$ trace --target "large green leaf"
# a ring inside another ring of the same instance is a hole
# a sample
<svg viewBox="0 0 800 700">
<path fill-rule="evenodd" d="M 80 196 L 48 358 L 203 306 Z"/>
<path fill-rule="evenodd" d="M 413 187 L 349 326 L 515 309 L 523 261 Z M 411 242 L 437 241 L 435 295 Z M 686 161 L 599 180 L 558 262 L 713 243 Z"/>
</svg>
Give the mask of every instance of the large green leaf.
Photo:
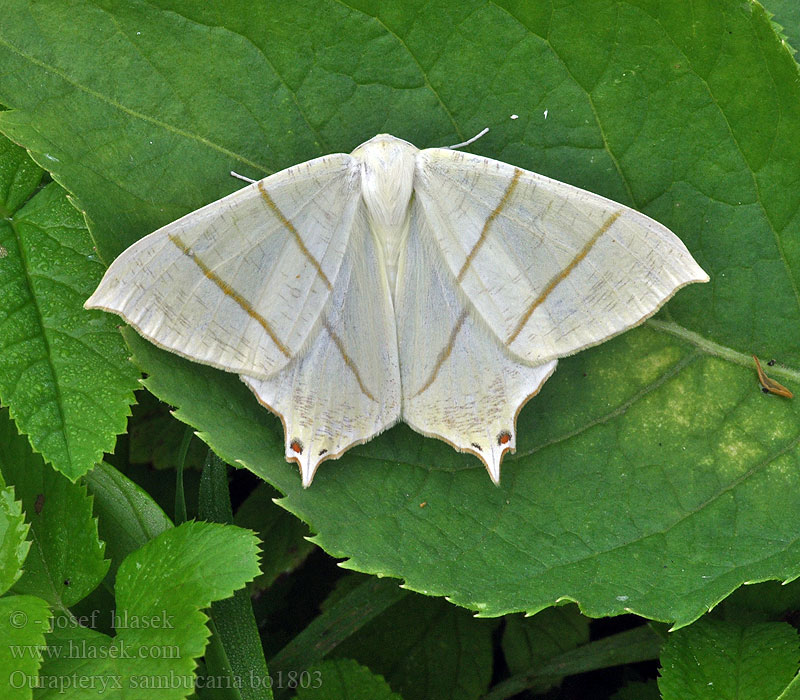
<svg viewBox="0 0 800 700">
<path fill-rule="evenodd" d="M 6 409 L 0 409 L 0 469 L 6 482 L 13 486 L 17 498 L 22 502 L 30 528 L 31 547 L 24 562 L 22 575 L 13 586 L 13 591 L 40 597 L 59 610 L 70 607 L 88 595 L 102 580 L 108 570 L 109 562 L 104 558 L 105 544 L 99 540 L 97 522 L 92 515 L 92 503 L 83 484 L 75 484 L 43 462 L 40 456 L 31 452 L 29 443 L 19 434 Z"/>
<path fill-rule="evenodd" d="M 713 281 L 682 290 L 655 321 L 560 363 L 557 373 L 519 416 L 518 454 L 505 462 L 502 487 L 494 489 L 478 461 L 400 426 L 321 469 L 312 488 L 304 492 L 294 469 L 284 463 L 280 422 L 261 409 L 237 378 L 169 356 L 130 333 L 130 343 L 155 395 L 179 408 L 175 415 L 192 425 L 227 462 L 243 464 L 287 495 L 280 503 L 310 524 L 319 545 L 361 571 L 400 577 L 413 589 L 439 595 L 488 615 L 538 609 L 571 598 L 589 615 L 640 614 L 685 625 L 746 580 L 798 577 L 800 504 L 793 496 L 800 464 L 800 403 L 759 392 L 750 355 L 779 360 L 769 371 L 789 388 L 800 389 L 800 186 L 800 86 L 797 65 L 757 2 L 623 0 L 376 2 L 225 3 L 224 8 L 195 0 L 121 3 L 7 0 L 0 38 L 0 99 L 13 109 L 0 116 L 0 129 L 22 144 L 73 193 L 88 215 L 100 253 L 107 261 L 152 229 L 234 189 L 228 169 L 256 177 L 328 151 L 346 151 L 383 130 L 424 146 L 451 144 L 490 124 L 492 131 L 472 147 L 475 151 L 553 176 L 630 204 L 665 223 L 682 237 Z"/>
<path fill-rule="evenodd" d="M 0 137 L 0 327 L 0 400 L 8 406 L 20 430 L 28 435 L 32 446 L 52 465 L 73 480 L 90 469 L 113 446 L 117 434 L 124 431 L 138 376 L 129 360 L 111 319 L 98 312 L 88 316 L 81 305 L 102 276 L 102 266 L 91 253 L 93 247 L 82 216 L 69 202 L 65 191 L 53 182 L 36 192 L 42 173 L 22 149 Z"/>
<path fill-rule="evenodd" d="M 206 614 L 202 611 L 214 601 L 226 598 L 258 574 L 257 541 L 252 532 L 238 528 L 202 522 L 190 522 L 166 530 L 127 556 L 118 569 L 115 583 L 116 603 L 114 614 L 115 634 L 113 638 L 85 626 L 56 624 L 47 639 L 50 651 L 41 672 L 43 692 L 39 697 L 73 700 L 86 697 L 143 698 L 178 700 L 187 696 L 194 688 L 196 660 L 204 651 L 209 634 Z M 60 678 L 64 686 L 60 691 L 47 684 L 49 679 Z"/>
<path fill-rule="evenodd" d="M 797 673 L 800 656 L 800 640 L 795 629 L 783 622 L 760 623 L 745 625 L 705 618 L 688 629 L 681 630 L 671 636 L 663 651 L 661 674 L 658 685 L 664 700 L 685 700 L 689 698 L 700 700 L 734 699 L 739 700 L 771 700 L 780 697 Z"/>
</svg>

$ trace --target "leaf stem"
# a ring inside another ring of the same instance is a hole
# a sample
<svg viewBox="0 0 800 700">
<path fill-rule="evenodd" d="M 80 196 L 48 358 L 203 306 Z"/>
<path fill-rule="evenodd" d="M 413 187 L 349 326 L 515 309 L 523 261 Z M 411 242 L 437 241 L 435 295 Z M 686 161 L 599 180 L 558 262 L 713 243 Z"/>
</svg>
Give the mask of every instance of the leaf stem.
<svg viewBox="0 0 800 700">
<path fill-rule="evenodd" d="M 745 367 L 754 368 L 752 354 L 737 351 L 709 340 L 698 334 L 676 323 L 654 319 L 646 321 L 647 326 L 659 332 L 670 334 L 694 345 L 707 354 L 719 357 L 728 361 Z M 779 375 L 800 382 L 800 371 L 780 364 L 776 364 L 770 368 L 770 375 Z"/>
</svg>

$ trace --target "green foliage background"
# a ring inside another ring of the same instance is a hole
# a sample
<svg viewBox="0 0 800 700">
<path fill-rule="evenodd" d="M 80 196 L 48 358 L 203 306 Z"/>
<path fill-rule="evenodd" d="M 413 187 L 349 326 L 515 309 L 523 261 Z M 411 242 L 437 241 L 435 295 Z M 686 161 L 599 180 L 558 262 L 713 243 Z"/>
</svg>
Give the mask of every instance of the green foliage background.
<svg viewBox="0 0 800 700">
<path fill-rule="evenodd" d="M 246 467 L 285 493 L 279 504 L 310 524 L 317 544 L 356 570 L 401 578 L 410 589 L 440 596 L 488 616 L 539 609 L 572 599 L 591 617 L 633 612 L 680 626 L 691 622 L 744 582 L 800 576 L 796 492 L 800 462 L 800 403 L 760 393 L 750 355 L 778 360 L 769 373 L 797 393 L 800 387 L 800 88 L 797 65 L 762 7 L 754 2 L 627 0 L 372 2 L 226 3 L 5 0 L 0 46 L 0 130 L 23 148 L 66 189 L 87 221 L 100 258 L 107 263 L 128 245 L 158 227 L 237 188 L 230 169 L 258 178 L 322 153 L 350 150 L 378 132 L 389 132 L 423 147 L 459 142 L 488 125 L 492 130 L 472 150 L 584 187 L 639 209 L 670 227 L 683 239 L 712 280 L 681 291 L 656 318 L 606 344 L 567 359 L 518 419 L 518 453 L 505 461 L 501 488 L 493 487 L 478 461 L 400 426 L 322 468 L 309 491 L 283 459 L 280 421 L 262 410 L 237 378 L 163 353 L 128 331 L 125 336 L 150 390 L 169 404 L 228 462 Z M 121 426 L 135 381 L 115 350 L 116 379 L 102 385 L 89 373 L 39 379 L 24 391 L 21 367 L 0 366 L 0 388 L 13 416 L 26 416 L 42 388 L 65 408 L 75 393 L 103 397 L 87 413 L 115 418 L 76 452 L 48 448 L 32 421 L 17 423 L 48 461 L 73 479 L 88 470 Z M 14 263 L 33 270 L 27 234 L 6 225 L 1 275 Z M 5 310 L 0 349 L 7 358 L 13 331 L 47 339 L 47 322 L 20 319 Z M 73 270 L 80 290 L 97 280 L 98 270 Z M 31 284 L 26 296 L 36 309 L 44 295 Z M 70 426 L 52 428 L 69 445 Z M 68 359 L 86 351 L 79 347 L 60 351 Z"/>
</svg>

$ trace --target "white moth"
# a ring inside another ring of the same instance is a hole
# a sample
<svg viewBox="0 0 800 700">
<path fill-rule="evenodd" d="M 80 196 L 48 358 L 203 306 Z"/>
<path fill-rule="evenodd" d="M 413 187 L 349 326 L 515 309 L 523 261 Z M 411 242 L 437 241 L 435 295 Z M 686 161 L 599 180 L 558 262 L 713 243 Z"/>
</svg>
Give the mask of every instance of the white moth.
<svg viewBox="0 0 800 700">
<path fill-rule="evenodd" d="M 402 420 L 424 435 L 437 437 L 482 459 L 493 481 L 499 483 L 502 455 L 516 447 L 516 414 L 555 370 L 557 359 L 605 340 L 647 319 L 682 286 L 709 279 L 674 233 L 647 216 L 610 200 L 502 162 L 444 148 L 420 149 L 391 135 L 378 135 L 347 154 L 330 154 L 281 171 L 187 215 L 138 241 L 116 259 L 85 306 L 115 312 L 152 343 L 195 361 L 239 374 L 261 403 L 281 417 L 285 429 L 285 458 L 299 464 L 304 487 L 310 484 L 321 461 L 335 457 Z"/>
</svg>

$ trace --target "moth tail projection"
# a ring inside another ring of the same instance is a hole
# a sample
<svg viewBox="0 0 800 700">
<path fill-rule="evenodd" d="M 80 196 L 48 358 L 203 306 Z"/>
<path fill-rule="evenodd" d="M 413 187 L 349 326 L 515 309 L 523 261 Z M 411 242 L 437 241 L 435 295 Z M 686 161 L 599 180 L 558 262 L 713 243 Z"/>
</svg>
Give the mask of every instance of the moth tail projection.
<svg viewBox="0 0 800 700">
<path fill-rule="evenodd" d="M 297 465 L 299 469 L 303 488 L 307 488 L 311 485 L 319 467 L 323 461 L 338 459 L 351 448 L 369 441 L 378 434 L 391 427 L 396 423 L 397 419 L 375 429 L 364 437 L 355 439 L 351 436 L 343 440 L 335 436 L 315 435 L 313 429 L 305 429 L 301 426 L 287 428 L 283 415 L 278 414 L 284 425 L 285 447 L 285 455 L 286 461 Z M 292 436 L 304 434 L 309 436 L 309 442 L 303 442 L 302 438 Z M 326 443 L 332 447 L 323 447 Z"/>
<path fill-rule="evenodd" d="M 378 255 L 364 212 L 360 210 L 355 216 L 346 251 L 329 299 L 309 337 L 307 344 L 283 369 L 263 379 L 240 375 L 262 404 L 280 416 L 284 427 L 286 460 L 299 464 L 304 488 L 310 485 L 321 462 L 338 457 L 350 447 L 365 442 L 398 421 L 400 414 L 400 385 L 395 327 L 387 281 L 381 272 Z"/>
<path fill-rule="evenodd" d="M 330 454 L 327 448 L 317 449 L 309 444 L 307 449 L 301 439 L 288 437 L 292 434 L 285 431 L 286 445 L 286 460 L 297 464 L 300 470 L 302 483 L 303 488 L 308 488 L 311 484 L 318 468 L 322 461 L 340 456 L 341 453 Z"/>
<path fill-rule="evenodd" d="M 393 338 L 374 338 L 371 334 L 382 335 L 386 330 L 379 321 L 371 324 L 357 336 L 335 330 L 336 325 L 324 318 L 307 348 L 284 368 L 264 380 L 240 374 L 241 379 L 254 393 L 261 404 L 280 417 L 284 431 L 286 461 L 298 464 L 304 488 L 310 485 L 322 461 L 338 458 L 351 447 L 365 442 L 397 422 L 400 412 L 400 384 L 397 375 L 396 343 Z M 349 295 L 350 307 L 370 298 L 366 295 Z M 386 315 L 382 317 L 387 325 L 391 319 Z"/>
<path fill-rule="evenodd" d="M 412 205 L 411 225 L 398 276 L 397 321 L 403 394 L 402 419 L 419 433 L 441 439 L 460 451 L 470 453 L 481 459 L 493 483 L 499 484 L 503 455 L 516 449 L 516 420 L 521 407 L 537 393 L 556 367 L 556 360 L 537 364 L 526 362 L 508 352 L 454 280 L 438 251 L 429 220 L 417 200 Z"/>
<path fill-rule="evenodd" d="M 506 454 L 517 452 L 517 418 L 524 405 L 539 392 L 546 381 L 554 372 L 557 364 L 555 360 L 539 366 L 531 367 L 518 362 L 495 347 L 496 355 L 485 369 L 485 374 L 471 377 L 474 382 L 473 390 L 481 397 L 473 402 L 469 396 L 463 397 L 454 393 L 445 393 L 445 386 L 440 387 L 427 397 L 422 393 L 404 401 L 403 418 L 414 430 L 426 436 L 441 439 L 456 450 L 474 455 L 482 462 L 491 480 L 496 486 L 500 486 L 502 462 Z M 443 367 L 443 384 L 453 386 L 448 377 L 451 370 Z M 457 352 L 469 352 L 469 347 L 460 347 Z"/>
<path fill-rule="evenodd" d="M 351 448 L 369 441 L 380 433 L 396 424 L 397 420 L 394 420 L 371 433 L 363 438 L 353 440 L 344 445 L 340 439 L 338 442 L 340 446 L 337 451 L 332 451 L 328 448 L 319 448 L 318 445 L 310 444 L 306 445 L 298 438 L 289 437 L 299 431 L 284 430 L 285 440 L 285 455 L 286 461 L 297 465 L 299 469 L 303 488 L 307 488 L 311 485 L 319 467 L 323 461 L 337 459 Z"/>
<path fill-rule="evenodd" d="M 285 370 L 266 380 L 241 376 L 242 381 L 253 391 L 260 403 L 279 417 L 283 427 L 286 462 L 298 464 L 304 489 L 310 486 L 321 463 L 327 460 L 336 459 L 352 447 L 365 442 L 396 423 L 399 417 L 399 395 L 395 397 L 391 390 L 387 392 L 388 400 L 370 407 L 353 408 L 345 398 L 346 392 L 328 394 L 328 406 L 317 406 L 313 412 L 308 411 L 310 395 L 303 396 L 305 386 L 314 384 L 315 367 L 319 369 L 319 361 L 293 363 Z"/>
</svg>

